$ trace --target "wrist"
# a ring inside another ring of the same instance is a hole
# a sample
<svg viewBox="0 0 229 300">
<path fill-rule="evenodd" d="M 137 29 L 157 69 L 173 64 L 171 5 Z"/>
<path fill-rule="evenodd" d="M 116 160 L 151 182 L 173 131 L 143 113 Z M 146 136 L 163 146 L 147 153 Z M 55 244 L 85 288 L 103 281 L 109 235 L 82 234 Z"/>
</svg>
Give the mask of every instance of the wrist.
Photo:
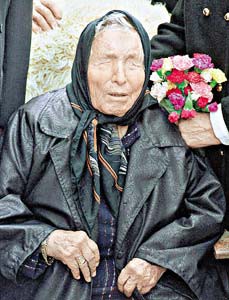
<svg viewBox="0 0 229 300">
<path fill-rule="evenodd" d="M 42 256 L 46 264 L 50 266 L 54 261 L 54 257 L 50 256 L 48 250 L 49 235 L 41 244 L 40 248 Z"/>
</svg>

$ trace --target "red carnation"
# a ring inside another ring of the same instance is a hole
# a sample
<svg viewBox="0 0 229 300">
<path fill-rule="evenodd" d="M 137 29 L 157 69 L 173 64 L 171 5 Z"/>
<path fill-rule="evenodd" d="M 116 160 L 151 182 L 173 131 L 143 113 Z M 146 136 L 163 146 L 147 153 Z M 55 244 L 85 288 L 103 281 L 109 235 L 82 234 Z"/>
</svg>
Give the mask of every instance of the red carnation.
<svg viewBox="0 0 229 300">
<path fill-rule="evenodd" d="M 180 84 L 181 83 L 186 79 L 186 74 L 182 71 L 180 71 L 176 69 L 174 69 L 171 74 L 167 76 L 167 80 L 171 81 L 171 82 Z"/>
<path fill-rule="evenodd" d="M 196 116 L 197 112 L 193 109 L 191 110 L 190 111 L 190 118 L 194 118 Z"/>
<path fill-rule="evenodd" d="M 181 118 L 186 119 L 190 118 L 189 117 L 189 110 L 182 110 L 181 117 Z"/>
<path fill-rule="evenodd" d="M 197 103 L 200 108 L 204 108 L 208 103 L 209 99 L 205 97 L 200 97 L 197 101 Z"/>
<path fill-rule="evenodd" d="M 176 123 L 179 119 L 179 114 L 175 112 L 173 112 L 169 114 L 168 119 L 171 123 Z"/>
<path fill-rule="evenodd" d="M 168 90 L 166 94 L 167 96 L 167 97 L 173 93 L 178 94 L 182 94 L 181 90 L 177 88 L 173 88 L 169 90 Z"/>
<path fill-rule="evenodd" d="M 194 72 L 188 72 L 190 73 L 186 74 L 186 78 L 189 82 L 193 83 L 197 83 L 203 81 L 203 80 L 200 75 L 200 74 L 197 73 L 193 71 Z"/>
<path fill-rule="evenodd" d="M 187 110 L 183 109 L 181 114 L 181 118 L 185 119 L 189 119 L 195 117 L 196 115 L 196 111 L 192 109 L 193 110 Z"/>
<path fill-rule="evenodd" d="M 184 88 L 184 94 L 187 96 L 189 92 L 193 91 L 192 90 L 191 86 L 188 85 L 188 86 Z"/>
</svg>

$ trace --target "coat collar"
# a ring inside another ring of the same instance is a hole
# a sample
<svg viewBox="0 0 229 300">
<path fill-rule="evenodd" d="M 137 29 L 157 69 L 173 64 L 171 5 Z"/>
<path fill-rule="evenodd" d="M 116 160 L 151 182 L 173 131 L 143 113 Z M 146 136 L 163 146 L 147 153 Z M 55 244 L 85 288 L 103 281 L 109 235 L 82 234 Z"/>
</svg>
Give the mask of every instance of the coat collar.
<svg viewBox="0 0 229 300">
<path fill-rule="evenodd" d="M 77 118 L 73 112 L 70 104 L 68 98 L 65 88 L 55 91 L 49 93 L 49 100 L 44 108 L 41 113 L 38 120 L 40 127 L 43 133 L 52 136 L 59 138 L 66 138 L 70 136 L 76 128 L 78 122 Z"/>
<path fill-rule="evenodd" d="M 46 134 L 52 136 L 60 138 L 66 138 L 70 136 L 76 128 L 79 120 L 78 119 L 73 112 L 70 104 L 68 98 L 65 88 L 48 93 L 50 98 L 40 114 L 38 121 L 40 125 L 40 129 Z M 165 113 L 163 113 L 159 107 L 155 105 L 152 109 L 146 109 L 143 115 L 142 120 L 143 124 L 142 129 L 144 132 L 144 136 L 148 138 L 152 144 L 156 147 L 183 146 L 185 145 L 184 141 L 180 138 L 179 132 L 176 126 L 169 123 Z"/>
</svg>

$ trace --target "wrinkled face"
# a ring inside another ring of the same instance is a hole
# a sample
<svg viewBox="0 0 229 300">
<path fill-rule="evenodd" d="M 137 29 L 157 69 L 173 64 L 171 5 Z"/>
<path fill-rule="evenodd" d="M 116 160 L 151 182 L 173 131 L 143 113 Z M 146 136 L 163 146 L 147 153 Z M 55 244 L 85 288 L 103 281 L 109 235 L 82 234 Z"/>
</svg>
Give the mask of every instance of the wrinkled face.
<svg viewBox="0 0 229 300">
<path fill-rule="evenodd" d="M 103 113 L 109 115 L 113 115 L 121 117 L 131 108 L 137 99 L 142 89 L 145 78 L 144 63 L 144 57 L 143 50 L 140 38 L 136 31 L 118 29 L 108 29 L 101 32 L 96 36 L 93 42 L 89 61 L 88 72 L 88 82 L 91 100 L 94 108 Z"/>
</svg>

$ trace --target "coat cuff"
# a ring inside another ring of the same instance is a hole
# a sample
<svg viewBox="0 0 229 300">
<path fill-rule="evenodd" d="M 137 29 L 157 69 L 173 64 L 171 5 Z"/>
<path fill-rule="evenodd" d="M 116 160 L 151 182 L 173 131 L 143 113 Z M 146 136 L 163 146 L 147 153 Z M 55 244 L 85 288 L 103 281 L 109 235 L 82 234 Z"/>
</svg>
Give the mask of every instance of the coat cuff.
<svg viewBox="0 0 229 300">
<path fill-rule="evenodd" d="M 215 136 L 219 139 L 221 143 L 225 145 L 229 145 L 229 132 L 226 125 L 223 117 L 222 108 L 221 104 L 218 105 L 218 110 L 215 112 L 211 112 L 210 115 L 210 119 L 211 123 Z"/>
<path fill-rule="evenodd" d="M 222 111 L 223 117 L 228 130 L 229 130 L 229 96 L 225 97 L 221 99 Z"/>
</svg>

